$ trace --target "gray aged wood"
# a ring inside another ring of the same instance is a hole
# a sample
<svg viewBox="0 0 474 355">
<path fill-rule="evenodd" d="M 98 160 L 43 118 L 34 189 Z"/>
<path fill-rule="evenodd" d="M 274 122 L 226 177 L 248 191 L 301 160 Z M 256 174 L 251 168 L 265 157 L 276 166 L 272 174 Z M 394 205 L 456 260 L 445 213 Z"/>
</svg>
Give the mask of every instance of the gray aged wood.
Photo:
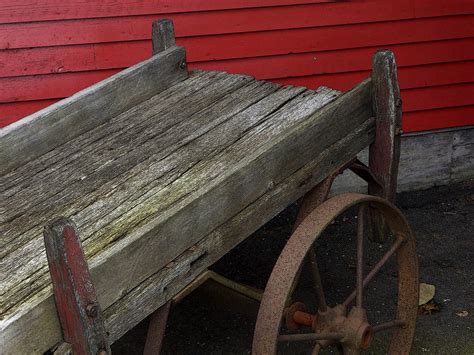
<svg viewBox="0 0 474 355">
<path fill-rule="evenodd" d="M 272 207 L 248 227 L 250 232 L 240 233 L 243 227 L 236 221 L 221 239 L 233 233 L 243 238 L 314 185 L 331 169 L 350 158 L 373 140 L 371 113 L 371 79 L 367 80 L 351 91 L 334 100 L 338 93 L 323 87 L 316 92 L 257 81 L 245 76 L 221 75 L 217 73 L 195 73 L 184 82 L 175 85 L 114 118 L 106 125 L 94 129 L 70 141 L 75 144 L 62 146 L 29 163 L 36 176 L 24 177 L 13 170 L 2 183 L 10 197 L 23 194 L 19 186 L 29 186 L 35 193 L 28 203 L 19 203 L 24 214 L 14 213 L 2 228 L 14 233 L 16 244 L 0 262 L 2 270 L 12 270 L 12 275 L 8 275 L 2 293 L 10 296 L 1 300 L 4 317 L 0 322 L 2 343 L 15 345 L 15 349 L 25 353 L 44 351 L 61 339 L 41 243 L 37 239 L 38 213 L 46 219 L 51 213 L 71 216 L 80 230 L 101 306 L 105 309 L 144 286 L 143 282 L 160 270 L 173 273 L 175 268 L 166 266 L 199 242 L 278 187 L 287 186 L 281 198 L 265 200 Z M 131 320 L 113 325 L 115 338 L 148 312 L 147 308 L 132 318 L 133 302 L 123 310 Z M 168 288 L 163 295 L 169 297 L 189 280 L 187 276 Z M 208 262 L 208 257 L 194 254 L 194 265 Z M 61 178 L 48 182 L 55 174 L 69 181 L 61 182 Z M 225 249 L 216 249 L 215 257 L 221 256 Z M 46 181 L 47 188 L 38 187 L 40 181 Z M 130 260 L 129 267 L 123 268 L 123 260 Z M 100 132 L 105 128 L 110 130 L 105 137 Z M 20 304 L 11 303 L 12 298 L 22 300 Z M 311 171 L 303 168 L 312 162 Z M 6 353 L 14 352 L 12 348 L 6 348 Z M 252 211 L 262 211 L 263 205 Z M 28 260 L 19 266 L 18 260 Z"/>
<path fill-rule="evenodd" d="M 391 51 L 379 51 L 374 55 L 372 76 L 373 84 L 373 109 L 376 120 L 376 135 L 375 142 L 370 146 L 369 155 L 369 166 L 372 172 L 381 184 L 381 186 L 369 183 L 369 194 L 385 198 L 394 203 L 397 186 L 397 181 L 400 150 L 401 114 L 402 116 L 400 91 L 397 76 L 397 69 L 394 56 Z M 369 223 L 369 230 L 371 238 L 379 241 L 384 240 L 387 230 L 385 223 L 380 215 L 374 209 L 369 209 L 371 223 Z"/>
<path fill-rule="evenodd" d="M 176 45 L 175 38 L 173 22 L 167 19 L 152 22 L 152 40 L 153 54 L 157 54 L 171 47 Z"/>
<path fill-rule="evenodd" d="M 90 87 L 79 92 L 70 97 L 33 114 L 4 128 L 0 129 L 0 175 L 4 173 L 18 167 L 58 146 L 106 121 L 187 77 L 187 70 L 180 67 L 180 63 L 185 59 L 185 48 L 175 46 Z"/>
<path fill-rule="evenodd" d="M 418 190 L 474 179 L 474 126 L 454 129 L 431 131 L 401 135 L 401 154 L 398 178 L 398 192 Z M 367 193 L 367 184 L 348 170 L 341 175 L 337 178 L 333 187 L 333 193 L 339 193 L 347 191 L 355 191 Z M 368 162 L 368 149 L 364 149 L 358 156 L 363 162 Z"/>
</svg>

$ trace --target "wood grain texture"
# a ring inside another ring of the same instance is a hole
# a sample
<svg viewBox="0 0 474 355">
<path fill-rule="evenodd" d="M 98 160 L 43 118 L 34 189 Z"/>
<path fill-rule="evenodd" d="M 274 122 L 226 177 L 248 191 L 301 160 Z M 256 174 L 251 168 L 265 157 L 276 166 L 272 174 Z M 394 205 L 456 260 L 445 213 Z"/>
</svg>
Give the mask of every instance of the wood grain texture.
<svg viewBox="0 0 474 355">
<path fill-rule="evenodd" d="M 474 178 L 474 164 L 472 150 L 474 139 L 474 126 L 426 132 L 415 133 L 402 135 L 401 140 L 401 152 L 398 181 L 398 192 L 411 191 L 446 185 L 457 182 L 466 181 Z M 332 193 L 338 193 L 352 191 L 367 193 L 367 184 L 351 172 L 347 171 L 337 178 L 333 187 Z M 358 156 L 363 162 L 368 162 L 368 149 L 364 149 Z"/>
<path fill-rule="evenodd" d="M 93 256 L 91 268 L 101 306 L 108 307 L 214 229 L 300 169 L 316 156 L 367 122 L 371 114 L 371 81 L 366 81 L 352 91 L 333 101 L 339 93 L 323 88 L 316 92 L 255 81 L 247 77 L 226 75 L 221 78 L 218 73 L 198 73 L 157 95 L 160 99 L 151 98 L 105 127 L 112 127 L 112 134 L 126 134 L 121 122 L 136 122 L 127 127 L 131 132 L 115 149 L 121 149 L 123 142 L 133 138 L 141 140 L 135 156 L 94 174 L 95 170 L 117 153 L 105 150 L 115 140 L 82 153 L 82 148 L 61 153 L 59 149 L 44 156 L 43 164 L 49 161 L 60 175 L 67 176 L 67 161 L 82 166 L 72 180 L 82 176 L 81 169 L 87 169 L 96 157 L 89 162 L 80 156 L 104 149 L 104 155 L 85 177 L 70 188 L 66 184 L 56 189 L 68 195 L 68 189 L 81 191 L 88 186 L 96 186 L 82 198 L 74 198 L 61 209 L 72 216 L 84 236 L 86 255 Z M 3 265 L 14 268 L 14 260 L 29 255 L 30 264 L 21 266 L 16 272 L 20 277 L 8 277 L 6 291 L 10 299 L 25 299 L 21 305 L 2 304 L 8 315 L 3 324 L 4 334 L 17 342 L 25 334 L 17 332 L 19 324 L 43 322 L 48 330 L 57 329 L 57 320 L 48 315 L 50 290 L 42 252 L 33 228 L 22 228 L 20 223 L 15 227 L 18 231 L 18 247 L 9 253 Z M 208 91 L 185 82 L 196 83 L 203 77 L 234 85 L 226 95 L 217 83 L 206 90 L 222 93 L 210 105 Z M 11 196 L 16 196 L 15 184 L 27 183 L 25 178 L 13 171 L 3 185 Z M 43 347 L 56 337 L 52 334 L 28 335 L 32 340 L 30 347 Z M 195 104 L 186 104 L 177 89 L 180 85 L 196 92 L 191 96 L 189 92 L 184 96 L 195 99 Z M 54 186 L 59 180 L 40 192 L 52 203 L 56 198 Z M 48 173 L 31 161 L 32 170 L 43 182 Z M 100 137 L 98 130 L 76 138 L 77 143 Z M 143 160 L 135 161 L 146 146 L 151 150 Z M 134 261 L 130 268 L 120 268 L 123 258 Z M 31 318 L 30 306 L 36 309 L 40 318 Z M 137 120 L 139 113 L 150 112 L 149 118 Z M 153 250 L 164 250 L 158 261 Z M 168 105 L 168 109 L 157 110 L 159 103 Z M 158 123 L 155 133 L 145 134 Z M 334 117 L 338 118 L 337 129 L 330 129 L 335 123 Z M 35 207 L 37 213 L 49 209 Z M 136 164 L 126 165 L 131 159 Z M 37 218 L 32 213 L 30 222 Z"/>
<path fill-rule="evenodd" d="M 381 186 L 373 185 L 369 184 L 369 194 L 382 197 L 390 201 L 394 202 L 397 184 L 398 168 L 400 153 L 400 140 L 402 116 L 402 104 L 397 74 L 397 68 L 394 55 L 391 51 L 380 51 L 375 54 L 373 61 L 373 70 L 372 74 L 373 86 L 373 111 L 376 118 L 376 135 L 375 142 L 370 146 L 369 161 L 369 167 L 377 179 L 381 184 Z"/>
<path fill-rule="evenodd" d="M 185 53 L 182 47 L 174 47 L 143 62 L 78 93 L 73 96 L 5 128 L 0 131 L 0 165 L 3 173 L 47 152 L 57 146 L 105 121 L 173 84 L 187 77 L 187 71 L 180 68 L 179 63 L 184 59 Z M 140 83 L 138 91 L 136 86 Z"/>
<path fill-rule="evenodd" d="M 397 74 L 397 68 L 393 52 L 387 51 L 379 51 L 374 55 L 372 76 L 373 84 L 373 110 L 376 120 L 376 133 L 375 142 L 369 147 L 369 168 L 379 183 L 369 182 L 368 187 L 369 194 L 381 197 L 394 203 L 397 189 L 398 168 L 400 155 L 400 139 L 402 119 L 402 103 Z M 384 241 L 389 230 L 383 217 L 377 210 L 369 207 L 368 211 L 369 219 L 369 237 L 375 241 Z"/>
<path fill-rule="evenodd" d="M 176 45 L 174 29 L 173 22 L 167 19 L 163 19 L 152 23 L 152 40 L 153 54 L 156 54 Z"/>
<path fill-rule="evenodd" d="M 188 78 L 191 83 L 183 82 L 137 107 L 133 111 L 116 118 L 112 123 L 78 138 L 69 145 L 52 151 L 41 159 L 13 172 L 3 179 L 5 202 L 11 196 L 18 201 L 20 209 L 4 207 L 5 211 L 15 211 L 10 222 L 0 226 L 4 235 L 2 253 L 10 251 L 9 256 L 0 262 L 4 269 L 19 270 L 1 283 L 5 294 L 1 304 L 3 311 L 12 306 L 11 301 L 22 299 L 36 289 L 44 287 L 48 282 L 41 242 L 37 238 L 43 218 L 47 220 L 58 214 L 74 216 L 83 235 L 87 255 L 91 256 L 127 233 L 125 221 L 119 218 L 125 213 L 132 217 L 138 212 L 136 223 L 141 222 L 142 214 L 167 205 L 155 205 L 151 197 L 178 178 L 201 159 L 217 153 L 228 144 L 230 139 L 265 117 L 267 109 L 273 109 L 303 89 L 286 89 L 265 100 L 266 106 L 257 106 L 253 108 L 254 117 L 250 118 L 231 130 L 229 125 L 218 125 L 279 87 L 270 83 L 249 83 L 250 77 L 226 75 L 222 73 L 206 73 Z M 43 202 L 34 199 L 26 204 L 16 198 L 29 195 L 28 191 L 22 191 L 21 184 L 36 186 L 29 191 L 38 197 L 42 196 Z M 209 130 L 220 132 L 215 145 L 208 145 L 206 137 L 198 138 Z M 162 110 L 150 110 L 151 105 L 158 103 Z M 55 172 L 62 178 L 51 180 L 50 175 Z M 210 85 L 209 77 L 216 77 L 217 83 Z M 26 171 L 32 172 L 29 179 L 22 177 Z M 29 281 L 17 283 L 31 273 Z M 62 185 L 58 190 L 49 190 L 56 184 Z M 76 167 L 71 174 L 71 158 Z M 42 169 L 50 163 L 55 169 Z M 17 263 L 22 258 L 27 258 L 27 263 Z M 201 87 L 208 84 L 205 91 Z M 183 90 L 183 86 L 188 86 L 188 90 Z M 241 115 L 234 119 L 246 117 Z"/>
</svg>

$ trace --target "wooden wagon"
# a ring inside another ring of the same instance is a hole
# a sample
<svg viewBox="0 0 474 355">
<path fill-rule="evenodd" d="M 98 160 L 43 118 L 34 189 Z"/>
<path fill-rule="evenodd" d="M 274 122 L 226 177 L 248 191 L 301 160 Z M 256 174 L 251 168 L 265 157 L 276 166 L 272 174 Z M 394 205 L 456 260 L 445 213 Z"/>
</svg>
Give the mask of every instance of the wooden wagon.
<svg viewBox="0 0 474 355">
<path fill-rule="evenodd" d="M 390 328 L 392 332 L 391 353 L 408 353 L 414 332 L 418 292 L 417 266 L 413 235 L 401 213 L 392 204 L 396 191 L 401 113 L 401 104 L 393 54 L 385 50 L 374 54 L 373 75 L 345 94 L 322 86 L 315 90 L 260 81 L 245 75 L 187 70 L 184 48 L 175 45 L 172 23 L 166 20 L 153 23 L 153 57 L 1 130 L 0 136 L 1 258 L 0 334 L 2 354 L 33 354 L 53 349 L 60 354 L 70 344 L 74 353 L 110 353 L 110 345 L 151 313 L 162 318 L 171 300 L 204 272 L 208 267 L 294 201 L 304 198 L 293 234 L 276 265 L 264 294 L 255 332 L 253 351 L 257 354 L 274 353 L 279 341 L 309 341 L 314 353 L 330 345 L 341 345 L 346 353 L 356 353 L 369 345 L 375 333 Z M 311 245 L 332 220 L 355 204 L 359 207 L 357 287 L 344 304 L 327 307 Z M 362 300 L 363 289 L 388 258 L 396 254 L 399 268 L 398 316 L 391 322 L 375 326 L 368 323 Z M 318 314 L 308 314 L 300 303 L 288 304 L 303 261 L 310 260 L 317 288 Z M 347 167 L 369 182 L 369 195 L 345 194 L 326 200 L 334 177 Z M 364 221 L 369 225 L 370 240 L 394 239 L 394 244 L 374 269 L 364 275 L 362 268 Z M 283 322 L 290 331 L 306 325 L 306 333 L 278 335 Z M 357 153 L 370 145 L 369 166 L 357 160 Z M 149 349 L 157 349 L 160 339 L 151 339 Z"/>
</svg>

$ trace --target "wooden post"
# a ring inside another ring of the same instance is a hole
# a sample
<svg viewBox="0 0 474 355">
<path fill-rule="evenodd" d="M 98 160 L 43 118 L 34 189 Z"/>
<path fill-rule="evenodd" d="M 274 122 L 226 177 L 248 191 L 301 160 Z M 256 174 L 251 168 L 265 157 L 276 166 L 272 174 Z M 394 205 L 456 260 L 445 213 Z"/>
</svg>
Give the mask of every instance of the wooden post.
<svg viewBox="0 0 474 355">
<path fill-rule="evenodd" d="M 176 45 L 175 38 L 173 22 L 168 19 L 164 19 L 157 21 L 153 22 L 152 27 L 152 37 L 153 55 L 157 54 L 171 47 Z"/>
<path fill-rule="evenodd" d="M 53 285 L 56 306 L 63 332 L 64 341 L 70 344 L 74 354 L 89 354 L 106 355 L 111 353 L 102 316 L 83 251 L 80 239 L 75 226 L 73 222 L 61 216 L 44 227 L 44 239 L 49 268 Z"/>
<path fill-rule="evenodd" d="M 373 88 L 373 110 L 376 120 L 376 131 L 375 142 L 370 145 L 369 154 L 369 165 L 370 169 L 375 176 L 380 185 L 369 183 L 369 193 L 373 195 L 382 197 L 392 202 L 395 201 L 400 150 L 401 118 L 402 113 L 400 91 L 397 76 L 397 69 L 395 59 L 392 52 L 387 50 L 378 52 L 374 55 L 372 76 Z M 373 240 L 380 241 L 384 239 L 386 228 L 385 223 L 377 213 L 371 209 L 370 211 L 371 221 L 369 229 L 370 236 Z"/>
</svg>

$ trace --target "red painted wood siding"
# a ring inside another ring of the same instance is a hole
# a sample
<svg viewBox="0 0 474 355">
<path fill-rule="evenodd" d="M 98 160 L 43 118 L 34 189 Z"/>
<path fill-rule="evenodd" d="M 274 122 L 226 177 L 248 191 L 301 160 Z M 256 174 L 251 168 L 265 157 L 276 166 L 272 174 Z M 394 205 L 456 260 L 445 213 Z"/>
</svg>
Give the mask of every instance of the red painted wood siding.
<svg viewBox="0 0 474 355">
<path fill-rule="evenodd" d="M 174 20 L 178 44 L 186 46 L 190 67 L 251 74 L 258 78 L 311 87 L 326 85 L 342 90 L 348 89 L 370 73 L 372 55 L 378 48 L 391 48 L 397 56 L 404 111 L 403 126 L 405 131 L 418 131 L 474 124 L 474 0 L 363 0 L 336 2 L 329 0 L 98 0 L 67 1 L 63 0 L 2 0 L 0 4 L 0 126 L 4 126 L 151 56 L 151 21 L 161 18 L 170 18 Z"/>
</svg>

